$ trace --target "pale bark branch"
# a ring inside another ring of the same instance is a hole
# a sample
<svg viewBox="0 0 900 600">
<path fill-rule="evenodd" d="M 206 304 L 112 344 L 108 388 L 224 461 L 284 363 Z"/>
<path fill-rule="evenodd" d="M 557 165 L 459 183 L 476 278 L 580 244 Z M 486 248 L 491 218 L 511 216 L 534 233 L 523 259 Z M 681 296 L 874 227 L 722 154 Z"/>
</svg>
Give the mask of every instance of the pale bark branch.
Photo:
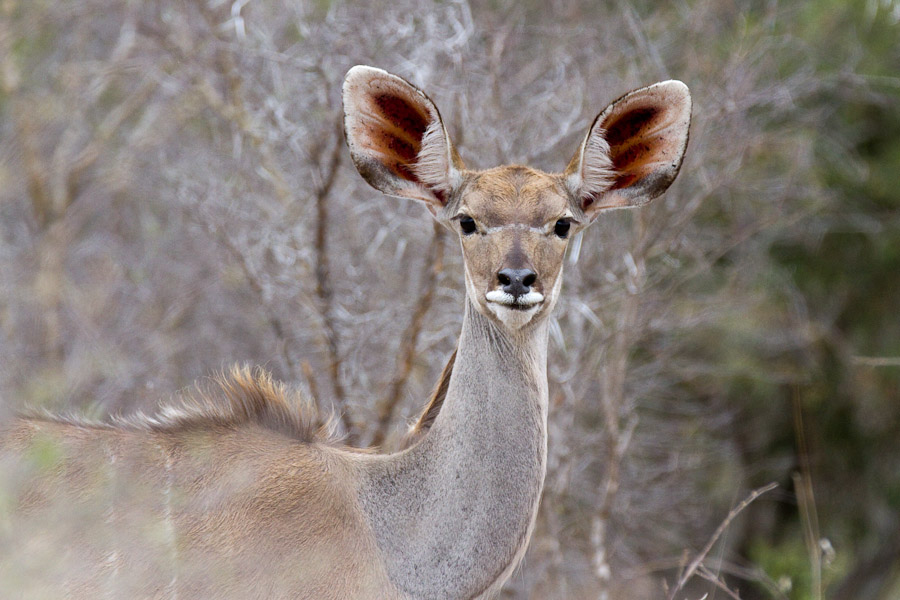
<svg viewBox="0 0 900 600">
<path fill-rule="evenodd" d="M 315 255 L 315 294 L 317 299 L 325 343 L 326 358 L 334 399 L 334 404 L 347 437 L 347 442 L 353 444 L 357 443 L 357 435 L 346 409 L 346 397 L 341 374 L 342 359 L 340 347 L 340 336 L 334 316 L 332 291 L 330 277 L 330 262 L 327 246 L 329 207 L 329 194 L 338 170 L 343 152 L 340 134 L 334 140 L 326 175 L 316 192 L 315 200 L 316 214 L 315 239 L 314 243 Z"/>
</svg>

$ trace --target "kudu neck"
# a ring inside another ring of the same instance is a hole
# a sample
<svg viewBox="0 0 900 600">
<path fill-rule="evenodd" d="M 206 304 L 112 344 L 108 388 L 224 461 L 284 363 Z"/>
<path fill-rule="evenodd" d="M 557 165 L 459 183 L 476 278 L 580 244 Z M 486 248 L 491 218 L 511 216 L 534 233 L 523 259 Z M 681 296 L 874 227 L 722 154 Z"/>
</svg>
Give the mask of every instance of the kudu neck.
<svg viewBox="0 0 900 600">
<path fill-rule="evenodd" d="M 386 458 L 371 472 L 372 477 L 361 490 L 360 500 L 370 519 L 392 581 L 410 597 L 434 597 L 434 590 L 444 590 L 444 597 L 476 597 L 499 586 L 521 558 L 531 533 L 545 475 L 547 403 L 546 357 L 547 322 L 539 322 L 517 332 L 506 332 L 467 303 L 462 332 L 444 406 L 428 434 L 409 450 Z"/>
<path fill-rule="evenodd" d="M 455 368 L 477 367 L 486 361 L 498 370 L 496 376 L 507 376 L 512 378 L 523 377 L 523 383 L 540 384 L 546 387 L 546 375 L 548 332 L 548 319 L 544 318 L 537 322 L 528 324 L 518 331 L 508 331 L 477 310 L 467 297 Z"/>
</svg>

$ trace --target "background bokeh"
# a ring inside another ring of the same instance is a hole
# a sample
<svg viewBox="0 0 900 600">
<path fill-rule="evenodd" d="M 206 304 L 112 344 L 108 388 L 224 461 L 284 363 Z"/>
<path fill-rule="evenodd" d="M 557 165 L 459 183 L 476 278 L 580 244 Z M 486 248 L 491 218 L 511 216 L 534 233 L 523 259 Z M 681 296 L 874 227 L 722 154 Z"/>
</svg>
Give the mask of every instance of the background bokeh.
<svg viewBox="0 0 900 600">
<path fill-rule="evenodd" d="M 894 600 L 900 597 L 900 68 L 900 3 L 894 0 L 603 2 L 568 0 L 222 1 L 0 0 L 0 406 L 5 415 L 26 406 L 98 416 L 142 410 L 232 363 L 261 364 L 340 415 L 350 443 L 392 446 L 419 411 L 459 335 L 464 294 L 459 253 L 452 235 L 434 226 L 423 206 L 381 196 L 355 173 L 343 142 L 339 89 L 344 74 L 353 64 L 373 64 L 403 76 L 426 90 L 439 107 L 462 157 L 475 168 L 518 162 L 557 172 L 565 166 L 597 112 L 630 89 L 672 77 L 687 82 L 695 99 L 691 140 L 682 173 L 666 195 L 642 210 L 612 212 L 571 244 L 562 301 L 551 326 L 549 470 L 538 525 L 524 564 L 504 589 L 503 598 L 663 599 L 729 513 L 753 488 L 779 483 L 732 518 L 679 598 L 816 598 Z"/>
</svg>

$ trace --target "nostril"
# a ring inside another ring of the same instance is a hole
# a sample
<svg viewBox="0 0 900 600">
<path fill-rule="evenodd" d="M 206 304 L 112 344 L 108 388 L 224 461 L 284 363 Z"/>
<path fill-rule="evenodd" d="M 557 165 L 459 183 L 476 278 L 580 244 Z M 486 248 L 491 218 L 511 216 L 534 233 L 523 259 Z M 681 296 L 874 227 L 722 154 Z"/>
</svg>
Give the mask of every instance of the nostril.
<svg viewBox="0 0 900 600">
<path fill-rule="evenodd" d="M 536 282 L 536 273 L 530 269 L 514 269 L 506 268 L 497 273 L 497 279 L 503 291 L 517 298 L 530 292 L 530 287 Z"/>
</svg>

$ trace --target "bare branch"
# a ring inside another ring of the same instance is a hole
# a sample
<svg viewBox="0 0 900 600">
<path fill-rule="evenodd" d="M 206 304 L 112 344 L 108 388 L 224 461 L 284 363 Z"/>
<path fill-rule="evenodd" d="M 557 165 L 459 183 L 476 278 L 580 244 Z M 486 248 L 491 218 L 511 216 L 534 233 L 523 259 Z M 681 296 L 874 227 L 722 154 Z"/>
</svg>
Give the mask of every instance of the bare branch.
<svg viewBox="0 0 900 600">
<path fill-rule="evenodd" d="M 676 593 L 682 589 L 686 583 L 695 573 L 720 537 L 734 519 L 750 504 L 763 494 L 777 487 L 777 483 L 773 482 L 755 490 L 745 499 L 733 509 L 729 513 L 710 538 L 706 545 L 690 563 L 668 595 L 667 600 L 674 600 Z"/>
<path fill-rule="evenodd" d="M 353 424 L 347 413 L 346 395 L 342 381 L 339 332 L 335 322 L 333 307 L 329 258 L 327 243 L 329 206 L 329 195 L 340 163 L 343 148 L 340 134 L 334 136 L 328 169 L 322 183 L 316 191 L 315 202 L 316 207 L 315 250 L 315 273 L 316 283 L 315 290 L 325 343 L 326 358 L 334 397 L 334 403 L 349 443 L 356 443 L 357 437 Z"/>
<path fill-rule="evenodd" d="M 851 359 L 854 364 L 869 367 L 900 367 L 900 357 L 884 357 L 862 356 L 853 356 Z"/>
<path fill-rule="evenodd" d="M 267 321 L 277 340 L 283 364 L 292 379 L 299 379 L 301 369 L 290 350 L 290 343 L 287 332 L 288 328 L 266 300 L 266 296 L 262 284 L 250 265 L 245 253 L 236 245 L 228 234 L 223 231 L 208 218 L 201 214 L 197 219 L 211 239 L 219 243 L 229 252 L 236 263 L 253 291 L 257 296 L 260 302 Z M 313 400 L 317 400 L 316 394 Z"/>
<path fill-rule="evenodd" d="M 110 111 L 98 127 L 95 137 L 83 148 L 72 162 L 65 180 L 65 198 L 60 209 L 60 213 L 64 212 L 79 195 L 81 185 L 85 172 L 93 166 L 105 148 L 105 146 L 122 124 L 144 106 L 156 89 L 158 84 L 154 79 L 149 78 L 135 90 L 120 104 Z"/>
<path fill-rule="evenodd" d="M 698 575 L 704 579 L 714 584 L 719 589 L 735 600 L 741 600 L 740 596 L 737 592 L 732 590 L 717 576 L 705 566 L 701 565 L 698 570 Z"/>
<path fill-rule="evenodd" d="M 53 201 L 48 187 L 47 176 L 48 171 L 40 154 L 37 143 L 36 128 L 29 111 L 23 107 L 14 112 L 23 146 L 23 152 L 28 184 L 28 190 L 33 213 L 39 229 L 44 230 L 53 220 Z"/>
</svg>

